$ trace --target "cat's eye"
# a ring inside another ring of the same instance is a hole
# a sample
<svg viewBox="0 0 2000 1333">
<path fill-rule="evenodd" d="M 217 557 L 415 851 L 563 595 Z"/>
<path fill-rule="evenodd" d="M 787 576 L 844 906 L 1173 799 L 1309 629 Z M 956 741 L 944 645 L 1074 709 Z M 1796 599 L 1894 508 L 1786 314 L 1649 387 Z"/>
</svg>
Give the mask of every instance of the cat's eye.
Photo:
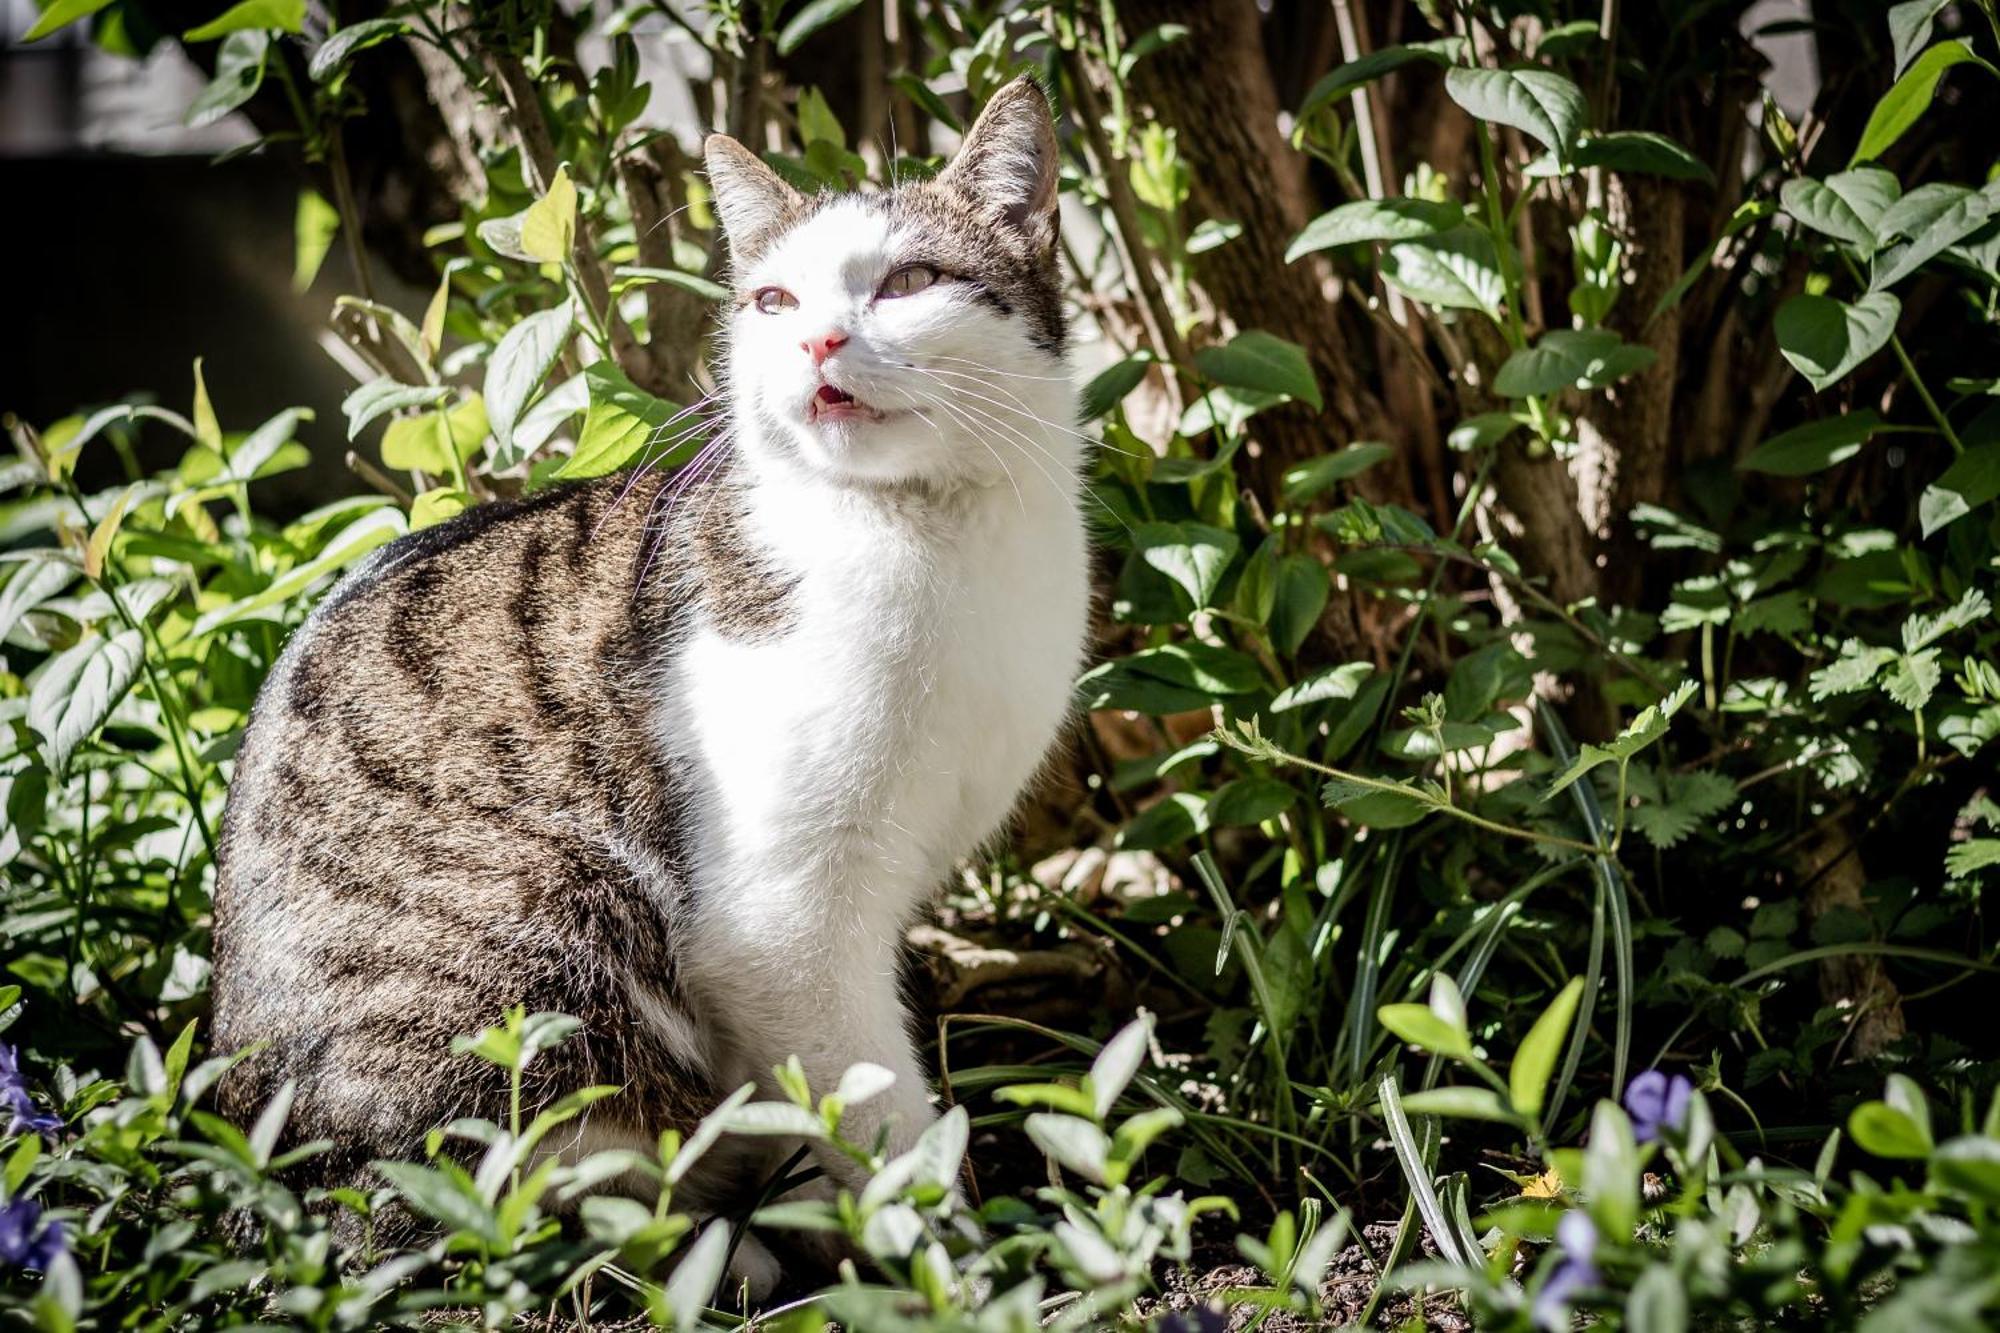
<svg viewBox="0 0 2000 1333">
<path fill-rule="evenodd" d="M 908 264 L 894 271 L 885 279 L 878 291 L 878 298 L 893 298 L 911 295 L 930 287 L 938 281 L 941 275 L 936 269 L 924 264 Z"/>
<path fill-rule="evenodd" d="M 773 286 L 768 286 L 758 290 L 753 297 L 755 306 L 761 313 L 774 314 L 782 310 L 797 308 L 799 302 L 795 296 L 781 288 Z"/>
</svg>

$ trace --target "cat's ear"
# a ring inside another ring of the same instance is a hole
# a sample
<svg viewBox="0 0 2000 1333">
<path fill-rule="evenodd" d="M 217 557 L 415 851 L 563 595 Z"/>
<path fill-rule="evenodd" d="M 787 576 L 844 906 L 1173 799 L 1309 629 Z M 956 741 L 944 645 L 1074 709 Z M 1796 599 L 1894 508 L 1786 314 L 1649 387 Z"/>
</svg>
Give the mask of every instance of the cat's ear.
<svg viewBox="0 0 2000 1333">
<path fill-rule="evenodd" d="M 723 134 L 711 134 L 703 144 L 704 159 L 717 217 L 734 256 L 740 258 L 804 204 L 804 198 L 740 142 Z"/>
<path fill-rule="evenodd" d="M 1049 249 L 1056 239 L 1059 151 L 1050 107 L 1038 83 L 1024 74 L 998 91 L 986 104 L 956 155 L 937 179 L 965 196 L 981 210 L 1025 236 L 1038 249 Z"/>
</svg>

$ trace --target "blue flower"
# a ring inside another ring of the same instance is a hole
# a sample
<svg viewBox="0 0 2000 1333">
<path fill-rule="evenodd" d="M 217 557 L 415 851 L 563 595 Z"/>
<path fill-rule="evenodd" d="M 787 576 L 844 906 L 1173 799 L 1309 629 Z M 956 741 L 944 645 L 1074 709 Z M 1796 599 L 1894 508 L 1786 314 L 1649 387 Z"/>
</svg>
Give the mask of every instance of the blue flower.
<svg viewBox="0 0 2000 1333">
<path fill-rule="evenodd" d="M 1684 1128 L 1694 1089 L 1688 1078 L 1680 1074 L 1668 1075 L 1657 1069 L 1649 1069 L 1633 1077 L 1625 1092 L 1624 1105 L 1633 1122 L 1636 1141 L 1640 1143 L 1655 1141 L 1669 1131 L 1677 1133 Z"/>
<path fill-rule="evenodd" d="M 1571 1323 L 1570 1306 L 1577 1294 L 1586 1289 L 1600 1285 L 1601 1277 L 1592 1260 L 1597 1240 L 1595 1228 L 1586 1213 L 1573 1210 L 1564 1214 L 1558 1223 L 1556 1236 L 1560 1257 L 1532 1301 L 1531 1315 L 1537 1326 L 1552 1333 L 1566 1333 Z"/>
<path fill-rule="evenodd" d="M 62 1122 L 60 1117 L 41 1110 L 34 1102 L 19 1067 L 18 1056 L 11 1046 L 0 1042 L 0 1110 L 9 1114 L 10 1119 L 5 1132 L 9 1135 L 18 1135 L 29 1132 L 51 1134 L 60 1129 Z"/>
<path fill-rule="evenodd" d="M 31 1199 L 17 1199 L 0 1206 L 0 1261 L 43 1272 L 66 1250 L 66 1236 L 60 1223 L 43 1221 L 41 1207 Z"/>
</svg>

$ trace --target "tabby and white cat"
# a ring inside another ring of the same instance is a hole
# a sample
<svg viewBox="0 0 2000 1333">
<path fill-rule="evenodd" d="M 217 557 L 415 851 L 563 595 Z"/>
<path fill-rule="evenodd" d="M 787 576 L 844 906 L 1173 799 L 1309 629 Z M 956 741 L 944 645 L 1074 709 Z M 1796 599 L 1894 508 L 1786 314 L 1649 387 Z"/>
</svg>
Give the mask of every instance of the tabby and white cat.
<svg viewBox="0 0 2000 1333">
<path fill-rule="evenodd" d="M 370 1160 L 419 1155 L 426 1130 L 465 1114 L 501 1115 L 506 1093 L 498 1072 L 449 1055 L 449 1042 L 516 1004 L 577 1015 L 582 1032 L 529 1068 L 537 1100 L 589 1083 L 625 1089 L 591 1110 L 584 1146 L 644 1145 L 795 1054 L 820 1090 L 860 1060 L 894 1071 L 892 1091 L 854 1110 L 850 1133 L 905 1148 L 933 1117 L 897 987 L 901 933 L 953 864 L 998 828 L 1063 726 L 1086 633 L 1088 586 L 1056 261 L 1057 144 L 1044 96 L 1025 79 L 997 93 L 942 174 L 883 193 L 802 197 L 734 140 L 711 137 L 705 155 L 737 292 L 723 341 L 729 456 L 711 475 L 620 476 L 480 509 L 392 544 L 350 575 L 295 635 L 259 698 L 230 789 L 215 898 L 215 1030 L 223 1048 L 263 1045 L 225 1084 L 225 1107 L 242 1115 L 293 1079 L 292 1133 L 338 1145 L 320 1166 L 328 1182 L 365 1183 Z M 852 1164 L 830 1156 L 823 1166 L 852 1184 Z M 742 1183 L 710 1179 L 713 1201 Z"/>
</svg>

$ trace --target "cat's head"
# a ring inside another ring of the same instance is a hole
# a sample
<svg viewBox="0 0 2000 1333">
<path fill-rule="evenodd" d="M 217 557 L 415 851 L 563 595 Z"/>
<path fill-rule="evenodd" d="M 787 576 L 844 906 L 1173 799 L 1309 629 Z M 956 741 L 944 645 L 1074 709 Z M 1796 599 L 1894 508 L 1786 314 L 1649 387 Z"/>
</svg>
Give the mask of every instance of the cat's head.
<svg viewBox="0 0 2000 1333">
<path fill-rule="evenodd" d="M 742 449 L 842 480 L 865 483 L 994 484 L 1072 466 L 1073 397 L 1063 362 L 1065 332 L 1056 259 L 1058 151 L 1048 103 L 1035 83 L 1024 76 L 992 97 L 949 165 L 934 178 L 879 193 L 801 195 L 734 139 L 711 135 L 704 151 L 717 215 L 730 245 L 734 303 L 727 320 L 725 379 Z"/>
</svg>

